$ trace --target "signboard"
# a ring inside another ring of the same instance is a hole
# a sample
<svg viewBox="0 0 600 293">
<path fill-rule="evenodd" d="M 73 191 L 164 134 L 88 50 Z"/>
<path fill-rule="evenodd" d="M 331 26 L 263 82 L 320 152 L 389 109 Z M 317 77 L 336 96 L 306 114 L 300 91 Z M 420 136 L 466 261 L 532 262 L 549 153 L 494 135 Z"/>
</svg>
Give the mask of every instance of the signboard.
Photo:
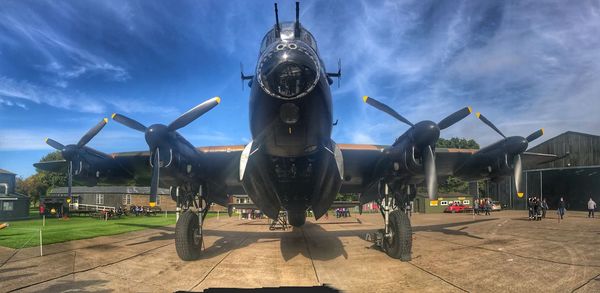
<svg viewBox="0 0 600 293">
<path fill-rule="evenodd" d="M 517 195 L 520 199 L 521 198 L 524 196 L 524 193 L 522 192 L 518 192 Z"/>
<path fill-rule="evenodd" d="M 438 200 L 431 200 L 430 202 L 430 206 L 438 206 Z"/>
<path fill-rule="evenodd" d="M 69 196 L 66 200 L 67 203 L 70 203 L 71 202 L 71 198 Z"/>
</svg>

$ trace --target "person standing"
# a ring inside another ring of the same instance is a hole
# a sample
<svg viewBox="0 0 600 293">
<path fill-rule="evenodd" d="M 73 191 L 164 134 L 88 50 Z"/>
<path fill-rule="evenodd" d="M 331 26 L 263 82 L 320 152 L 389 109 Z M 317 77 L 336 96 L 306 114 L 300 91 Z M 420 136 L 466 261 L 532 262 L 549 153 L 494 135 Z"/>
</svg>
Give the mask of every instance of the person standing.
<svg viewBox="0 0 600 293">
<path fill-rule="evenodd" d="M 548 209 L 548 205 L 546 199 L 544 198 L 541 205 L 542 211 L 542 218 L 545 218 L 546 212 Z"/>
<path fill-rule="evenodd" d="M 594 218 L 594 211 L 596 207 L 596 204 L 591 197 L 590 198 L 587 205 L 588 205 L 588 218 Z"/>
<path fill-rule="evenodd" d="M 560 215 L 560 219 L 563 219 L 565 213 L 566 205 L 565 201 L 564 201 L 563 197 L 561 197 L 558 206 L 558 214 Z"/>
</svg>

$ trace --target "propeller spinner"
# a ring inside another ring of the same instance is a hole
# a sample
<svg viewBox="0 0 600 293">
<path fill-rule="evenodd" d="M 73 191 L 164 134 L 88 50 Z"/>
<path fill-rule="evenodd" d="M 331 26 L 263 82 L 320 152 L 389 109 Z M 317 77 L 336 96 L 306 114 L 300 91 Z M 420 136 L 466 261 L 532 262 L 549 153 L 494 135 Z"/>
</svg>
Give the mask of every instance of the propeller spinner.
<svg viewBox="0 0 600 293">
<path fill-rule="evenodd" d="M 466 107 L 457 111 L 443 119 L 438 123 L 430 121 L 424 121 L 414 124 L 387 105 L 365 95 L 362 100 L 366 103 L 408 125 L 414 130 L 413 139 L 417 147 L 420 147 L 425 176 L 425 181 L 427 188 L 428 195 L 430 199 L 435 199 L 438 185 L 437 180 L 437 176 L 435 160 L 435 145 L 439 137 L 439 132 L 453 125 L 467 116 L 472 112 L 471 107 Z"/>
<path fill-rule="evenodd" d="M 189 124 L 216 106 L 220 103 L 220 97 L 215 97 L 200 104 L 186 112 L 173 121 L 169 125 L 155 124 L 147 127 L 135 120 L 120 114 L 115 113 L 110 117 L 114 120 L 126 126 L 144 133 L 146 141 L 149 147 L 151 154 L 150 160 L 152 168 L 152 176 L 149 201 L 151 207 L 155 206 L 159 184 L 160 169 L 165 157 L 168 157 L 169 162 L 172 158 L 172 142 L 177 136 L 175 132 Z"/>
<path fill-rule="evenodd" d="M 81 153 L 86 144 L 97 135 L 108 122 L 108 118 L 104 118 L 100 122 L 89 130 L 81 137 L 77 144 L 64 145 L 50 138 L 46 138 L 45 142 L 50 146 L 60 151 L 62 156 L 68 163 L 68 197 L 71 197 L 72 184 L 73 170 L 73 162 L 77 163 L 74 165 L 80 165 L 81 161 Z M 77 172 L 82 172 L 79 168 Z"/>
</svg>

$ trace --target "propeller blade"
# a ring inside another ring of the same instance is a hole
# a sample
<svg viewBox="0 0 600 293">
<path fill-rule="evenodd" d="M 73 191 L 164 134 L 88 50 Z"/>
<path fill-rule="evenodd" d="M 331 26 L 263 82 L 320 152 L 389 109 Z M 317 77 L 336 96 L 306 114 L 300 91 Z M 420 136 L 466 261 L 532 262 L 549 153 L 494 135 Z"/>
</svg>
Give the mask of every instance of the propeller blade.
<svg viewBox="0 0 600 293">
<path fill-rule="evenodd" d="M 466 107 L 462 109 L 461 109 L 450 115 L 445 118 L 438 123 L 438 127 L 442 130 L 447 128 L 468 116 L 472 112 L 472 108 L 470 107 Z"/>
<path fill-rule="evenodd" d="M 52 139 L 48 138 L 46 138 L 45 142 L 50 146 L 58 150 L 62 150 L 61 151 L 66 147 L 64 145 Z"/>
<path fill-rule="evenodd" d="M 220 103 L 220 97 L 215 97 L 204 102 L 191 109 L 179 117 L 168 125 L 168 129 L 171 131 L 177 130 L 184 127 L 210 110 L 216 106 Z"/>
<path fill-rule="evenodd" d="M 400 121 L 407 124 L 411 126 L 415 126 L 411 122 L 402 116 L 394 110 L 388 106 L 374 99 L 364 95 L 363 100 L 364 102 L 376 108 L 377 109 L 386 113 Z"/>
<path fill-rule="evenodd" d="M 107 124 L 108 120 L 109 119 L 105 118 L 92 128 L 83 136 L 81 138 L 77 144 L 78 147 L 81 147 L 85 145 L 102 130 L 103 127 Z"/>
<path fill-rule="evenodd" d="M 544 134 L 544 129 L 542 128 L 526 137 L 526 140 L 529 142 L 531 142 L 536 139 L 540 137 Z"/>
<path fill-rule="evenodd" d="M 437 177 L 435 161 L 435 157 L 431 146 L 428 146 L 424 149 L 423 160 L 425 175 L 425 181 L 427 188 L 428 195 L 430 199 L 437 199 L 437 194 L 436 196 L 438 186 L 437 181 Z"/>
<path fill-rule="evenodd" d="M 487 125 L 498 133 L 504 138 L 506 138 L 506 136 L 490 121 L 483 115 L 481 113 L 477 112 L 476 114 L 477 118 L 478 118 Z"/>
<path fill-rule="evenodd" d="M 160 163 L 160 151 L 158 147 L 155 151 L 153 163 L 152 177 L 151 182 L 151 187 L 149 199 L 149 204 L 152 208 L 156 205 L 156 201 L 158 188 Z"/>
<path fill-rule="evenodd" d="M 73 161 L 69 161 L 68 172 L 68 197 L 70 198 L 72 194 L 72 175 Z"/>
<path fill-rule="evenodd" d="M 139 131 L 141 132 L 145 132 L 146 131 L 146 127 L 142 124 L 137 121 L 122 115 L 115 113 L 110 117 L 114 120 L 126 126 Z"/>
<path fill-rule="evenodd" d="M 515 185 L 517 193 L 520 192 L 520 187 L 522 172 L 522 162 L 521 157 L 520 155 L 516 155 L 514 159 L 514 175 Z"/>
</svg>

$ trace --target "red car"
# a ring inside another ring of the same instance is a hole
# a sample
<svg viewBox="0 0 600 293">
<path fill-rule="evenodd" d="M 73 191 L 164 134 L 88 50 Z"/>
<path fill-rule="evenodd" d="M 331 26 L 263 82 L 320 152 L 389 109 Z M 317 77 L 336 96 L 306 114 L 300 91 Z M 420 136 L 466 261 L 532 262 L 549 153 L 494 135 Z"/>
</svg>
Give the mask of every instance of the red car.
<svg viewBox="0 0 600 293">
<path fill-rule="evenodd" d="M 449 213 L 458 213 L 471 211 L 472 209 L 470 205 L 456 204 L 450 204 L 444 211 L 444 212 Z"/>
</svg>

